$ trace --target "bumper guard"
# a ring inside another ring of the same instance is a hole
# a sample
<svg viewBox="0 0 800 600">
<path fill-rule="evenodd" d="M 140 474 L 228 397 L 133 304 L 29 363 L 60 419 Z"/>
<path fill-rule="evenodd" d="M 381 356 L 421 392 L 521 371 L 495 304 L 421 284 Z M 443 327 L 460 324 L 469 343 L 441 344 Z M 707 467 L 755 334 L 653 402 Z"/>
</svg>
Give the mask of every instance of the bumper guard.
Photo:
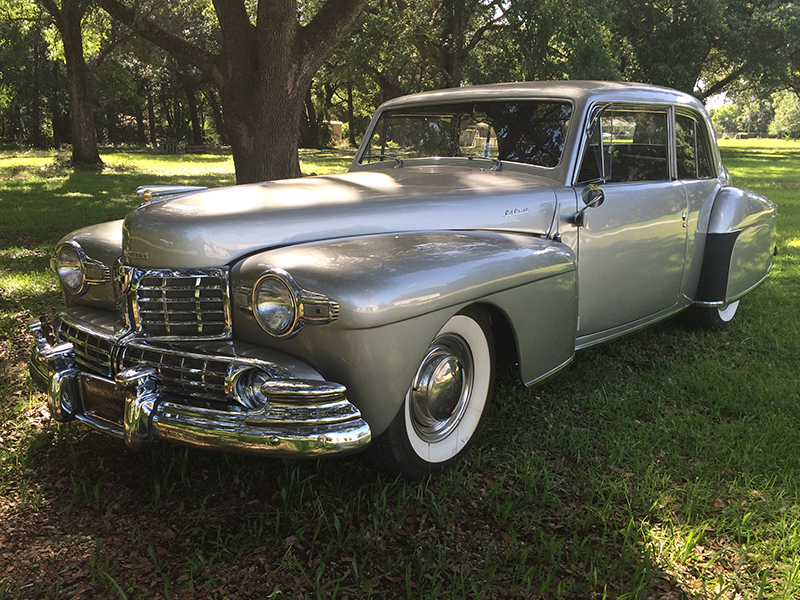
<svg viewBox="0 0 800 600">
<path fill-rule="evenodd" d="M 29 363 L 32 380 L 46 392 L 51 416 L 58 422 L 78 420 L 101 432 L 123 439 L 129 448 L 136 450 L 150 440 L 156 439 L 216 450 L 296 457 L 307 457 L 357 451 L 370 442 L 371 432 L 358 409 L 347 400 L 345 386 L 320 380 L 296 379 L 272 380 L 261 386 L 269 401 L 266 406 L 248 411 L 226 411 L 194 406 L 175 401 L 159 390 L 156 369 L 146 365 L 130 368 L 118 373 L 113 381 L 81 371 L 72 343 L 58 343 L 48 322 L 43 317 L 28 325 L 35 337 Z M 101 389 L 121 410 L 120 419 L 110 419 L 89 408 L 94 400 L 87 395 L 86 389 Z"/>
</svg>

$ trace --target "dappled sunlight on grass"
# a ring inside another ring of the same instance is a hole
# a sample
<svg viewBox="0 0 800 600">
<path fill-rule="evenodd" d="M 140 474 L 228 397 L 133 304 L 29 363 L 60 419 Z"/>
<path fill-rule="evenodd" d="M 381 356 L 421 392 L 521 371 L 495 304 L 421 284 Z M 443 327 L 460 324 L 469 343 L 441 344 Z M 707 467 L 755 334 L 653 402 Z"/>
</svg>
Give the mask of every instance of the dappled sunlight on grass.
<svg viewBox="0 0 800 600">
<path fill-rule="evenodd" d="M 100 156 L 110 171 L 135 173 L 142 175 L 162 175 L 168 171 L 170 178 L 181 177 L 213 177 L 220 178 L 227 183 L 233 183 L 234 166 L 232 156 L 228 154 L 212 155 L 179 154 L 171 155 L 160 155 L 148 153 L 124 153 L 123 152 Z"/>
<path fill-rule="evenodd" d="M 800 281 L 800 144 L 749 140 L 723 142 L 723 155 L 737 182 L 757 189 L 779 204 L 779 253 L 770 279 L 742 301 L 738 316 L 724 332 L 697 332 L 672 321 L 578 353 L 571 367 L 530 390 L 520 385 L 511 367 L 503 368 L 481 438 L 462 464 L 438 478 L 419 482 L 398 481 L 363 468 L 353 456 L 313 462 L 219 454 L 162 444 L 132 454 L 122 442 L 71 424 L 57 426 L 47 419 L 42 395 L 30 392 L 25 363 L 31 341 L 24 324 L 35 315 L 53 315 L 63 305 L 49 262 L 55 242 L 70 230 L 121 216 L 139 203 L 133 189 L 142 184 L 226 185 L 234 181 L 230 155 L 157 155 L 145 152 L 104 152 L 107 168 L 99 174 L 52 168 L 52 154 L 0 155 L 0 514 L 0 573 L 0 597 L 54 597 L 85 589 L 84 597 L 149 597 L 227 597 L 546 598 L 791 598 L 800 596 L 800 303 L 797 298 Z M 303 172 L 323 175 L 346 170 L 352 150 L 301 151 Z"/>
</svg>

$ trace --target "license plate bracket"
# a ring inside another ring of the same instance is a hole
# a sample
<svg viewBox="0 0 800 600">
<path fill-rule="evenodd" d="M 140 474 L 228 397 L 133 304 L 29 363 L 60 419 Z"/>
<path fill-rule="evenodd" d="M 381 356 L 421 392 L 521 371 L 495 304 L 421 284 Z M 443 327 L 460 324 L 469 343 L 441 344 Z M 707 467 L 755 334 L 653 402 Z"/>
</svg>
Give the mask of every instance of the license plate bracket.
<svg viewBox="0 0 800 600">
<path fill-rule="evenodd" d="M 119 425 L 123 425 L 126 393 L 124 388 L 119 387 L 114 381 L 83 373 L 79 376 L 80 391 L 83 408 L 86 413 Z"/>
</svg>

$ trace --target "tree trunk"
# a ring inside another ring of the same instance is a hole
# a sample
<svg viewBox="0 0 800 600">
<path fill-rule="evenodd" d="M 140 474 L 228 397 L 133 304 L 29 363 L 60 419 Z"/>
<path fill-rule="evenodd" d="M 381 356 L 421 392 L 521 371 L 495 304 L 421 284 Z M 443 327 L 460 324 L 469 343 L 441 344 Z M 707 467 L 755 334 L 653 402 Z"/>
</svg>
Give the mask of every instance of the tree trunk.
<svg viewBox="0 0 800 600">
<path fill-rule="evenodd" d="M 347 105 L 348 127 L 348 137 L 350 146 L 354 147 L 356 146 L 355 125 L 353 99 L 353 87 L 351 82 L 347 82 Z"/>
<path fill-rule="evenodd" d="M 194 88 L 186 82 L 183 83 L 184 92 L 186 96 L 190 115 L 190 119 L 192 130 L 192 144 L 197 146 L 204 145 L 202 126 L 200 120 Z"/>
<path fill-rule="evenodd" d="M 444 33 L 443 46 L 445 54 L 445 69 L 447 73 L 449 87 L 457 87 L 461 85 L 464 57 L 466 18 L 465 0 L 448 0 L 445 7 L 448 12 L 448 24 Z"/>
<path fill-rule="evenodd" d="M 48 94 L 49 102 L 49 109 L 52 116 L 53 142 L 54 146 L 58 148 L 66 143 L 70 143 L 70 123 L 68 111 L 64 110 L 63 103 L 63 89 L 60 84 L 64 84 L 59 69 L 59 62 L 52 60 L 52 69 L 51 78 L 52 86 Z"/>
<path fill-rule="evenodd" d="M 32 92 L 31 121 L 31 141 L 34 148 L 40 148 L 44 147 L 44 138 L 42 128 L 42 101 L 41 82 L 42 78 L 41 73 L 42 66 L 45 64 L 42 49 L 44 43 L 38 25 L 33 32 L 33 47 L 34 59 L 32 67 L 32 73 L 33 83 Z"/>
<path fill-rule="evenodd" d="M 204 88 L 204 94 L 211 108 L 214 121 L 214 125 L 221 145 L 228 145 L 223 116 L 219 101 L 213 89 Z"/>
<path fill-rule="evenodd" d="M 107 12 L 180 60 L 194 66 L 204 73 L 220 91 L 220 101 L 225 119 L 225 131 L 233 151 L 237 182 L 242 183 L 299 176 L 298 135 L 304 97 L 315 74 L 346 34 L 368 0 L 328 0 L 319 4 L 319 9 L 310 21 L 299 23 L 298 0 L 259 0 L 256 5 L 256 19 L 252 19 L 244 0 L 212 0 L 219 25 L 221 42 L 219 54 L 215 54 L 163 29 L 156 20 L 136 13 L 136 9 L 119 0 L 96 0 Z"/>
<path fill-rule="evenodd" d="M 144 114 L 140 101 L 136 103 L 135 110 L 135 118 L 137 127 L 136 130 L 136 143 L 140 145 L 146 145 L 145 121 Z"/>
<path fill-rule="evenodd" d="M 103 164 L 99 156 L 92 97 L 83 50 L 81 26 L 81 22 L 88 5 L 80 0 L 63 0 L 60 10 L 53 0 L 40 0 L 53 17 L 62 38 L 67 72 L 70 106 L 73 151 L 72 156 L 73 166 L 80 167 L 97 168 Z"/>
<path fill-rule="evenodd" d="M 276 86 L 262 85 L 253 87 L 251 94 L 231 86 L 221 91 L 220 98 L 225 118 L 225 130 L 235 158 L 234 163 L 237 183 L 248 183 L 301 176 L 298 154 L 298 134 L 303 107 L 302 96 L 298 99 L 287 95 Z"/>
<path fill-rule="evenodd" d="M 155 110 L 153 98 L 151 89 L 147 91 L 147 97 L 148 123 L 149 133 L 149 140 L 151 145 L 155 148 L 157 145 L 157 130 Z"/>
<path fill-rule="evenodd" d="M 108 107 L 106 113 L 107 135 L 108 142 L 112 145 L 116 145 L 119 141 L 118 130 L 118 114 L 115 107 L 113 105 Z"/>
<path fill-rule="evenodd" d="M 320 136 L 320 129 L 311 93 L 310 87 L 304 99 L 305 117 L 301 122 L 301 143 L 304 148 L 318 149 L 321 147 Z"/>
</svg>

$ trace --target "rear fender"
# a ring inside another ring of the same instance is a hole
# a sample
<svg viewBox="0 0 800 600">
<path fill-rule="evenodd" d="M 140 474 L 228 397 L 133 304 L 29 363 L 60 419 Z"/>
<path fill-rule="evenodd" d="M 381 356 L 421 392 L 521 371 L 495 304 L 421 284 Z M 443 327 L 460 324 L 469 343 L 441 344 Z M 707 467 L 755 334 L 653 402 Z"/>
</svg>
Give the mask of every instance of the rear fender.
<svg viewBox="0 0 800 600">
<path fill-rule="evenodd" d="M 718 306 L 733 302 L 763 282 L 771 269 L 775 252 L 777 206 L 768 199 L 750 190 L 733 187 L 724 187 L 718 192 L 709 217 L 707 231 L 700 234 L 705 236 L 703 263 L 700 280 L 694 300 L 697 305 Z"/>
</svg>

